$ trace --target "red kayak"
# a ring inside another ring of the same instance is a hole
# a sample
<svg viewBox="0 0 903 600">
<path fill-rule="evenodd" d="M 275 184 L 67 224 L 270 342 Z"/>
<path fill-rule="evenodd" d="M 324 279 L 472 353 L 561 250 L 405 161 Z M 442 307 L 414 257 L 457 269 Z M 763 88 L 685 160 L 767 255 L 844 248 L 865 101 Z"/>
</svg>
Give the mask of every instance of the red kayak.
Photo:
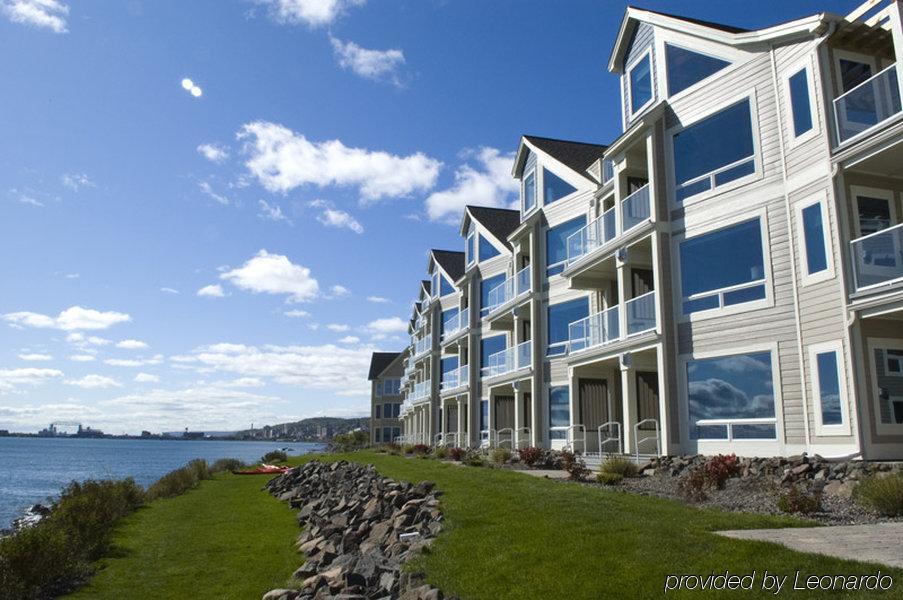
<svg viewBox="0 0 903 600">
<path fill-rule="evenodd" d="M 232 473 L 238 475 L 277 474 L 281 474 L 291 470 L 292 467 L 286 466 L 279 466 L 264 464 L 262 466 L 253 469 L 237 470 L 232 471 Z"/>
</svg>

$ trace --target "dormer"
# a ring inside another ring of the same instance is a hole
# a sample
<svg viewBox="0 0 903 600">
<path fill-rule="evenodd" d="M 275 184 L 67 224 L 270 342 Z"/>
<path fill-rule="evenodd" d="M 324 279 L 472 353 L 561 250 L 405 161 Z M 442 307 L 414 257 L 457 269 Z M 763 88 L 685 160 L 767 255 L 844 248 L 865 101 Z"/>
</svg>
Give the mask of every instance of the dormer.
<svg viewBox="0 0 903 600">
<path fill-rule="evenodd" d="M 557 202 L 579 196 L 581 192 L 593 191 L 598 183 L 591 170 L 594 163 L 601 158 L 606 148 L 602 145 L 531 136 L 522 136 L 514 165 L 513 176 L 521 182 L 520 209 L 522 219 L 526 219 L 536 211 Z"/>
<path fill-rule="evenodd" d="M 429 254 L 428 271 L 430 275 L 432 298 L 441 298 L 458 292 L 454 283 L 460 279 L 464 272 L 464 266 L 465 258 L 464 253 L 460 252 L 432 249 Z"/>
<path fill-rule="evenodd" d="M 520 223 L 519 211 L 487 207 L 467 206 L 462 219 L 460 234 L 465 240 L 465 272 L 480 264 L 491 261 L 501 255 L 509 255 L 512 250 L 507 238 L 510 234 Z"/>
</svg>

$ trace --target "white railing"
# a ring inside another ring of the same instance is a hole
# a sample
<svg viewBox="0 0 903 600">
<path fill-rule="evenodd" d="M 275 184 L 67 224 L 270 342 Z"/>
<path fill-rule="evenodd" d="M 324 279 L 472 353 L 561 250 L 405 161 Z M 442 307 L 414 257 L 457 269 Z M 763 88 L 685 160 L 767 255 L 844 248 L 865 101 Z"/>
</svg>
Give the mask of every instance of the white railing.
<svg viewBox="0 0 903 600">
<path fill-rule="evenodd" d="M 616 449 L 615 454 L 622 454 L 622 445 L 621 424 L 617 421 L 609 421 L 597 427 L 598 443 L 598 447 L 600 455 L 604 452 L 604 447 L 608 444 L 616 441 Z M 606 432 L 605 437 L 603 437 L 603 432 Z"/>
<path fill-rule="evenodd" d="M 436 447 L 440 447 L 440 446 L 444 445 L 443 438 L 444 440 L 444 434 L 442 433 L 437 433 L 434 437 L 434 441 L 433 445 Z"/>
<path fill-rule="evenodd" d="M 838 143 L 842 144 L 873 128 L 901 112 L 901 97 L 896 63 L 843 94 L 834 100 L 834 114 Z"/>
<path fill-rule="evenodd" d="M 578 454 L 577 445 L 581 445 L 579 452 L 584 453 L 586 452 L 586 434 L 584 425 L 580 424 L 575 424 L 570 426 L 566 429 L 565 444 L 564 448 L 570 450 L 570 451 Z"/>
<path fill-rule="evenodd" d="M 622 229 L 623 234 L 651 218 L 650 193 L 650 188 L 648 183 L 637 190 L 621 201 Z"/>
<path fill-rule="evenodd" d="M 532 341 L 527 341 L 515 346 L 511 347 L 496 353 L 489 356 L 487 362 L 487 366 L 482 369 L 482 377 L 487 378 L 495 377 L 530 367 L 532 358 Z"/>
<path fill-rule="evenodd" d="M 567 267 L 583 257 L 613 240 L 617 235 L 617 229 L 615 207 L 608 210 L 587 225 L 568 237 L 567 242 Z"/>
<path fill-rule="evenodd" d="M 655 328 L 657 320 L 656 317 L 656 295 L 654 290 L 625 302 L 627 321 L 627 335 L 629 336 L 641 333 Z"/>
<path fill-rule="evenodd" d="M 525 447 L 530 445 L 531 441 L 531 431 L 529 427 L 521 427 L 514 430 L 515 449 L 518 450 L 522 447 L 522 443 L 525 444 Z"/>
<path fill-rule="evenodd" d="M 490 314 L 523 294 L 529 293 L 531 289 L 530 274 L 530 266 L 522 268 L 516 275 L 507 278 L 504 282 L 491 289 L 488 295 L 487 314 Z"/>
<path fill-rule="evenodd" d="M 464 365 L 456 369 L 443 373 L 443 379 L 441 382 L 440 387 L 442 391 L 446 391 L 467 385 L 469 380 L 469 365 Z"/>
<path fill-rule="evenodd" d="M 763 439 L 772 440 L 776 437 L 774 433 L 770 436 L 757 437 L 746 435 L 738 437 L 734 435 L 734 427 L 755 426 L 760 426 L 764 425 L 771 426 L 773 433 L 776 426 L 776 418 L 771 417 L 769 418 L 747 418 L 725 419 L 699 419 L 695 421 L 695 427 L 722 427 L 726 428 L 725 437 L 709 438 L 696 438 L 701 440 L 710 439 L 720 441 L 732 441 L 736 439 L 749 440 L 761 440 Z"/>
<path fill-rule="evenodd" d="M 513 440 L 514 436 L 514 432 L 513 428 L 501 428 L 496 433 L 495 447 L 501 448 L 507 446 L 508 450 L 513 450 L 514 442 Z"/>
<path fill-rule="evenodd" d="M 859 238 L 851 242 L 851 254 L 855 287 L 856 291 L 876 286 L 887 284 L 903 279 L 903 223 Z"/>
<path fill-rule="evenodd" d="M 702 175 L 676 185 L 676 199 L 680 201 L 700 193 L 711 190 L 747 175 L 752 174 L 755 170 L 755 155 L 753 154 L 733 162 Z"/>
<path fill-rule="evenodd" d="M 431 380 L 428 380 L 415 384 L 412 392 L 410 398 L 413 401 L 417 401 L 425 398 L 429 398 L 431 394 Z"/>
<path fill-rule="evenodd" d="M 465 329 L 469 328 L 469 307 L 458 311 L 456 314 L 443 322 L 442 340 L 448 339 Z"/>
<path fill-rule="evenodd" d="M 637 422 L 634 426 L 634 452 L 637 463 L 639 463 L 640 455 L 640 448 L 643 443 L 655 440 L 655 455 L 658 456 L 661 454 L 660 447 L 660 433 L 658 420 L 652 418 L 648 418 Z M 653 425 L 654 435 L 639 438 L 639 434 L 641 430 L 641 426 L 647 423 Z"/>
<path fill-rule="evenodd" d="M 621 338 L 619 304 L 605 310 L 569 324 L 569 351 L 574 352 L 615 342 Z"/>
<path fill-rule="evenodd" d="M 415 343 L 414 357 L 419 356 L 430 350 L 432 346 L 432 334 L 429 334 Z"/>
<path fill-rule="evenodd" d="M 447 447 L 458 447 L 458 435 L 457 431 L 454 432 L 447 432 L 444 436 L 444 442 Z"/>
</svg>

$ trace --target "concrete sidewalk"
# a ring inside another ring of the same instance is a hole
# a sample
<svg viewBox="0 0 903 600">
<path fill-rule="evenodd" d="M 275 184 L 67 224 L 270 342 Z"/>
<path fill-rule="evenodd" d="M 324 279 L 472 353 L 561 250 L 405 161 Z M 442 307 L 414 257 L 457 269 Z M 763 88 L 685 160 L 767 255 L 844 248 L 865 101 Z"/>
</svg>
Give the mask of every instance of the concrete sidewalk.
<svg viewBox="0 0 903 600">
<path fill-rule="evenodd" d="M 774 542 L 802 552 L 815 553 L 845 559 L 878 563 L 903 569 L 903 522 L 868 525 L 838 526 L 819 527 L 721 531 L 717 534 L 732 538 Z"/>
</svg>

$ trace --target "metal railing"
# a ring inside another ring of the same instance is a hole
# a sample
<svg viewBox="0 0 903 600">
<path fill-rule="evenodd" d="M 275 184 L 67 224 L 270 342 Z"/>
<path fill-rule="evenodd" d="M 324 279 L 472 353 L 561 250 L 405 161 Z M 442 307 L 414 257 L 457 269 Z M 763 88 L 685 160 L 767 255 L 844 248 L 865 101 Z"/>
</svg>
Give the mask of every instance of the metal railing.
<svg viewBox="0 0 903 600">
<path fill-rule="evenodd" d="M 585 426 L 581 424 L 575 424 L 567 427 L 565 434 L 565 443 L 564 448 L 568 449 L 572 452 L 577 453 L 577 443 L 581 446 L 580 452 L 585 453 L 586 451 L 586 433 Z"/>
<path fill-rule="evenodd" d="M 520 450 L 522 441 L 528 446 L 531 442 L 531 431 L 529 427 L 523 427 L 514 429 L 515 449 Z"/>
<path fill-rule="evenodd" d="M 516 298 L 531 291 L 530 265 L 522 269 L 512 276 L 508 278 L 503 282 L 489 291 L 487 306 L 487 315 L 492 313 Z"/>
<path fill-rule="evenodd" d="M 446 391 L 467 385 L 469 381 L 469 365 L 464 365 L 452 370 L 444 373 L 443 378 L 440 384 L 440 388 L 442 391 Z"/>
<path fill-rule="evenodd" d="M 410 397 L 411 401 L 415 401 L 430 397 L 431 393 L 431 380 L 427 380 L 416 384 L 415 383 L 413 391 Z"/>
<path fill-rule="evenodd" d="M 495 377 L 530 367 L 532 358 L 532 342 L 529 340 L 520 344 L 490 355 L 487 360 L 487 366 L 482 369 L 482 376 L 485 378 Z"/>
<path fill-rule="evenodd" d="M 695 427 L 724 427 L 726 437 L 710 438 L 725 441 L 733 441 L 736 439 L 748 440 L 763 439 L 774 439 L 774 433 L 770 436 L 766 436 L 758 437 L 746 435 L 736 437 L 734 430 L 735 427 L 764 426 L 770 426 L 773 430 L 776 426 L 776 420 L 773 416 L 763 418 L 748 418 L 726 419 L 700 419 L 695 421 Z"/>
<path fill-rule="evenodd" d="M 623 451 L 621 429 L 621 423 L 617 421 L 609 421 L 597 427 L 599 454 L 603 454 L 605 445 L 616 441 L 617 446 L 615 454 L 621 454 Z M 603 438 L 603 430 L 608 430 L 607 436 Z"/>
<path fill-rule="evenodd" d="M 615 208 L 613 207 L 567 238 L 567 257 L 566 266 L 569 266 L 583 257 L 613 240 L 617 235 L 617 229 Z"/>
<path fill-rule="evenodd" d="M 655 328 L 657 323 L 656 312 L 656 292 L 653 290 L 626 302 L 627 334 L 629 336 L 641 333 Z"/>
<path fill-rule="evenodd" d="M 461 309 L 452 317 L 443 322 L 442 340 L 445 340 L 450 338 L 465 329 L 469 327 L 469 308 Z"/>
<path fill-rule="evenodd" d="M 838 143 L 842 144 L 872 129 L 903 111 L 897 73 L 897 64 L 894 64 L 843 94 L 834 100 L 834 114 Z"/>
<path fill-rule="evenodd" d="M 755 172 L 755 155 L 753 154 L 681 183 L 675 186 L 677 200 L 682 201 L 694 195 L 708 191 Z"/>
<path fill-rule="evenodd" d="M 569 324 L 569 351 L 574 352 L 611 343 L 621 339 L 620 324 L 620 306 L 616 305 L 605 310 Z"/>
<path fill-rule="evenodd" d="M 514 442 L 513 443 L 514 433 L 513 428 L 501 428 L 496 433 L 495 447 L 501 448 L 506 443 L 509 450 L 513 450 Z"/>
<path fill-rule="evenodd" d="M 640 456 L 640 448 L 641 444 L 654 440 L 655 442 L 655 455 L 658 456 L 661 454 L 660 447 L 660 433 L 658 420 L 653 418 L 648 418 L 637 422 L 634 426 L 634 453 L 636 461 L 639 462 Z M 654 435 L 641 438 L 639 438 L 640 428 L 643 425 L 648 423 L 653 425 Z"/>
<path fill-rule="evenodd" d="M 447 432 L 444 436 L 444 442 L 446 447 L 458 447 L 458 440 L 459 436 L 457 431 L 453 432 Z"/>
<path fill-rule="evenodd" d="M 876 286 L 887 284 L 903 279 L 903 223 L 859 238 L 850 242 L 855 287 L 856 291 Z"/>
<path fill-rule="evenodd" d="M 434 441 L 433 445 L 436 447 L 442 446 L 443 444 L 444 434 L 442 433 L 437 433 L 434 437 Z"/>
<path fill-rule="evenodd" d="M 647 183 L 621 201 L 622 233 L 625 233 L 651 218 L 650 187 Z"/>
</svg>

